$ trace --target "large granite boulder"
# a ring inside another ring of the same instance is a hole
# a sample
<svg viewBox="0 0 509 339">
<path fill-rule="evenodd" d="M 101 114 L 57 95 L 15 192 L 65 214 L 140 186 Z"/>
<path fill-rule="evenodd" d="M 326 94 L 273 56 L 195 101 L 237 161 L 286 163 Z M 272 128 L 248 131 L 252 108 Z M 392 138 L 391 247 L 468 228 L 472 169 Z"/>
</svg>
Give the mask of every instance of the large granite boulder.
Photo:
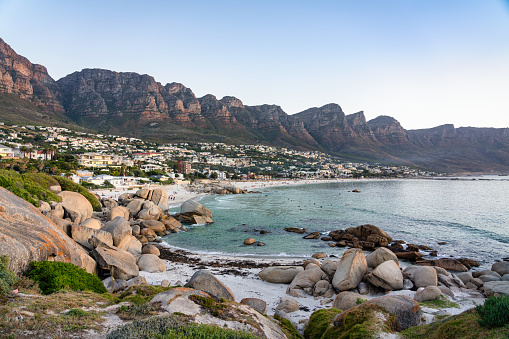
<svg viewBox="0 0 509 339">
<path fill-rule="evenodd" d="M 85 220 L 81 223 L 81 227 L 82 226 L 98 230 L 102 227 L 102 225 L 100 221 L 96 219 L 90 218 Z"/>
<path fill-rule="evenodd" d="M 84 196 L 79 193 L 70 191 L 63 191 L 58 194 L 62 199 L 61 204 L 65 212 L 64 217 L 69 217 L 74 224 L 81 224 L 85 220 L 92 217 L 93 212 L 93 208 L 91 204 Z"/>
<path fill-rule="evenodd" d="M 420 267 L 418 268 L 413 275 L 413 280 L 414 284 L 417 288 L 422 287 L 433 286 L 437 286 L 438 284 L 437 272 L 436 271 L 433 267 L 425 267 L 427 266 Z"/>
<path fill-rule="evenodd" d="M 168 195 L 166 191 L 167 190 L 162 189 L 154 189 L 150 200 L 156 204 L 163 212 L 169 210 Z"/>
<path fill-rule="evenodd" d="M 424 302 L 433 300 L 437 298 L 442 295 L 442 291 L 436 286 L 426 286 L 428 287 L 418 289 L 414 297 L 414 299 L 418 302 Z"/>
<path fill-rule="evenodd" d="M 109 198 L 102 198 L 100 201 L 103 207 L 110 209 L 114 208 L 114 207 L 118 206 L 118 202 L 113 199 Z"/>
<path fill-rule="evenodd" d="M 235 301 L 234 295 L 231 290 L 227 287 L 210 272 L 205 270 L 200 270 L 195 272 L 189 281 L 185 285 L 185 287 L 189 287 L 195 289 L 203 291 L 214 296 L 218 298 L 223 298 L 228 300 Z"/>
<path fill-rule="evenodd" d="M 389 313 L 396 316 L 397 323 L 400 330 L 404 330 L 411 327 L 420 325 L 422 315 L 422 311 L 418 303 L 414 300 L 406 296 L 400 295 L 387 295 L 385 296 L 379 297 L 366 301 L 359 305 L 338 315 L 334 320 L 334 326 L 338 327 L 342 325 L 343 319 L 347 318 L 349 314 L 356 312 L 357 309 L 366 309 L 373 305 L 379 306 L 384 309 Z"/>
<path fill-rule="evenodd" d="M 166 230 L 170 231 L 173 233 L 177 233 L 183 229 L 182 225 L 178 220 L 171 216 L 165 216 L 164 218 L 160 220 L 165 226 L 166 228 Z"/>
<path fill-rule="evenodd" d="M 286 313 L 291 313 L 299 310 L 299 306 L 298 302 L 294 299 L 290 297 L 282 297 L 279 303 L 276 307 L 275 311 L 280 311 L 280 310 Z"/>
<path fill-rule="evenodd" d="M 148 199 L 151 192 L 151 190 L 147 188 L 144 188 L 139 190 L 135 193 L 135 197 L 136 196 L 142 199 Z"/>
<path fill-rule="evenodd" d="M 427 266 L 433 266 L 440 267 L 446 270 L 451 271 L 464 272 L 468 271 L 467 267 L 457 260 L 452 258 L 445 258 L 430 260 L 423 259 L 421 258 L 416 261 L 417 265 Z"/>
<path fill-rule="evenodd" d="M 102 269 L 109 270 L 113 278 L 116 279 L 128 280 L 139 275 L 139 271 L 136 258 L 128 252 L 115 247 L 112 247 L 102 244 L 96 247 L 91 253 L 99 265 Z"/>
<path fill-rule="evenodd" d="M 108 232 L 96 229 L 86 227 L 79 225 L 72 225 L 72 239 L 81 245 L 91 251 L 94 247 L 89 240 L 93 237 L 98 238 L 102 242 L 107 244 L 113 247 L 113 241 L 112 234 Z"/>
<path fill-rule="evenodd" d="M 376 267 L 373 271 L 366 275 L 366 280 L 370 283 L 375 286 L 380 287 L 386 290 L 399 290 L 403 288 L 403 275 L 400 269 L 398 264 L 392 260 L 389 260 L 382 263 Z"/>
<path fill-rule="evenodd" d="M 379 247 L 381 248 L 378 248 L 373 252 L 367 255 L 366 258 L 367 263 L 369 268 L 374 268 L 381 264 L 382 263 L 389 260 L 393 260 L 395 263 L 399 265 L 399 262 L 397 256 L 390 250 L 384 247 Z"/>
<path fill-rule="evenodd" d="M 139 199 L 134 199 L 128 203 L 126 207 L 129 211 L 131 215 L 135 216 L 140 212 L 143 207 L 145 200 Z"/>
<path fill-rule="evenodd" d="M 485 282 L 482 288 L 486 296 L 497 295 L 509 295 L 509 281 L 488 281 L 490 282 Z"/>
<path fill-rule="evenodd" d="M 492 265 L 492 266 L 491 270 L 498 273 L 500 276 L 504 276 L 505 274 L 509 274 L 509 262 L 501 261 L 503 262 L 498 262 Z"/>
<path fill-rule="evenodd" d="M 349 290 L 355 288 L 362 280 L 366 274 L 368 269 L 366 259 L 361 249 L 349 249 L 343 254 L 333 278 L 332 285 L 336 290 L 341 291 Z"/>
<path fill-rule="evenodd" d="M 143 220 L 140 222 L 140 226 L 143 228 L 149 228 L 153 230 L 154 232 L 159 233 L 163 232 L 166 230 L 166 226 L 161 222 L 156 220 Z"/>
<path fill-rule="evenodd" d="M 111 209 L 107 216 L 107 221 L 111 221 L 112 220 L 118 216 L 122 217 L 126 220 L 129 220 L 130 216 L 130 211 L 128 208 L 121 206 L 116 206 Z"/>
<path fill-rule="evenodd" d="M 321 268 L 313 264 L 309 264 L 304 271 L 297 274 L 287 289 L 287 293 L 291 296 L 298 297 L 305 297 L 307 293 L 309 295 L 313 295 L 315 284 L 319 281 L 324 280 L 328 280 L 326 273 L 321 270 Z M 305 292 L 306 294 L 302 293 Z"/>
<path fill-rule="evenodd" d="M 356 237 L 361 241 L 365 241 L 373 243 L 377 247 L 386 246 L 394 240 L 384 231 L 378 227 L 370 224 L 365 224 L 367 225 L 363 225 L 356 227 L 348 228 L 344 231 Z"/>
<path fill-rule="evenodd" d="M 303 272 L 304 268 L 301 266 L 273 266 L 265 268 L 258 273 L 259 277 L 263 280 L 272 283 L 277 283 L 290 284 L 298 273 Z"/>
<path fill-rule="evenodd" d="M 321 269 L 332 279 L 338 267 L 339 263 L 339 261 L 335 260 L 325 259 L 321 265 Z"/>
<path fill-rule="evenodd" d="M 19 275 L 26 271 L 31 261 L 40 261 L 51 260 L 71 263 L 79 267 L 83 267 L 90 273 L 94 273 L 96 269 L 96 263 L 83 248 L 70 238 L 48 218 L 44 216 L 32 205 L 8 191 L 0 187 L 0 255 L 6 255 L 10 258 L 9 269 Z"/>
<path fill-rule="evenodd" d="M 117 247 L 122 250 L 126 250 L 129 246 L 131 238 L 132 233 L 132 229 L 129 223 L 123 217 L 117 216 L 116 218 L 104 224 L 101 230 L 107 232 L 111 233 L 113 240 L 113 245 Z"/>
<path fill-rule="evenodd" d="M 157 255 L 151 254 L 142 254 L 138 259 L 137 264 L 139 268 L 140 271 L 144 271 L 152 273 L 162 272 L 166 272 L 166 267 L 164 263 Z"/>
<path fill-rule="evenodd" d="M 362 303 L 368 299 L 367 297 L 358 293 L 349 291 L 345 291 L 338 294 L 334 300 L 332 306 L 334 308 L 345 311 L 349 309 L 357 306 Z"/>
<path fill-rule="evenodd" d="M 260 299 L 256 298 L 245 298 L 240 301 L 241 304 L 247 305 L 259 312 L 263 314 L 266 314 L 267 309 L 266 311 L 267 304 L 266 302 Z"/>
<path fill-rule="evenodd" d="M 159 220 L 162 216 L 163 214 L 161 209 L 157 205 L 150 201 L 145 201 L 143 204 L 143 208 L 139 211 L 137 215 L 138 219 L 149 220 Z"/>
<path fill-rule="evenodd" d="M 142 255 L 142 244 L 136 237 L 132 236 L 131 235 L 131 239 L 130 244 L 126 251 L 130 253 L 137 259 Z"/>
<path fill-rule="evenodd" d="M 195 201 L 190 199 L 186 201 L 181 205 L 181 214 L 185 217 L 191 218 L 192 223 L 198 224 L 209 223 L 213 223 L 212 216 L 212 212 L 207 208 Z"/>
</svg>

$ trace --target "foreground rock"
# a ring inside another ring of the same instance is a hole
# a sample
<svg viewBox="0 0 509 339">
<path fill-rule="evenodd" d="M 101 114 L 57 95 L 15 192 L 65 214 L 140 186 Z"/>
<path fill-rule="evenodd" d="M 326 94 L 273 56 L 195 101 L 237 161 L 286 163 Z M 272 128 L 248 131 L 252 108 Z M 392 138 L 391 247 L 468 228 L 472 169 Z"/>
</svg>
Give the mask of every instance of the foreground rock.
<svg viewBox="0 0 509 339">
<path fill-rule="evenodd" d="M 92 256 L 94 257 L 101 269 L 109 270 L 114 279 L 128 280 L 139 275 L 139 271 L 136 258 L 128 252 L 119 249 L 115 247 L 104 246 L 95 248 L 92 252 Z"/>
<path fill-rule="evenodd" d="M 58 194 L 62 199 L 61 204 L 65 211 L 64 217 L 68 217 L 76 224 L 80 224 L 87 219 L 92 217 L 93 212 L 93 208 L 90 202 L 82 195 L 76 192 L 67 191 L 63 191 Z"/>
<path fill-rule="evenodd" d="M 298 273 L 299 273 L 305 270 L 302 266 L 274 266 L 265 268 L 258 273 L 259 277 L 263 280 L 271 283 L 275 283 L 290 284 Z"/>
<path fill-rule="evenodd" d="M 90 273 L 94 273 L 96 269 L 96 263 L 83 248 L 70 238 L 58 227 L 47 218 L 40 214 L 38 210 L 32 205 L 8 191 L 0 187 L 0 204 L 2 208 L 0 212 L 0 255 L 6 255 L 10 258 L 9 269 L 19 275 L 28 269 L 29 263 L 33 261 L 39 261 L 52 260 L 72 263 L 77 266 L 85 268 Z"/>
<path fill-rule="evenodd" d="M 362 250 L 358 249 L 349 249 L 343 254 L 333 278 L 332 284 L 335 289 L 341 291 L 349 290 L 355 288 L 362 280 L 367 272 L 367 262 Z"/>
<path fill-rule="evenodd" d="M 227 287 L 220 281 L 211 273 L 205 270 L 201 270 L 196 272 L 185 286 L 188 287 L 206 292 L 217 297 L 218 298 L 222 298 L 233 301 L 235 300 L 234 296 L 231 290 Z"/>
</svg>

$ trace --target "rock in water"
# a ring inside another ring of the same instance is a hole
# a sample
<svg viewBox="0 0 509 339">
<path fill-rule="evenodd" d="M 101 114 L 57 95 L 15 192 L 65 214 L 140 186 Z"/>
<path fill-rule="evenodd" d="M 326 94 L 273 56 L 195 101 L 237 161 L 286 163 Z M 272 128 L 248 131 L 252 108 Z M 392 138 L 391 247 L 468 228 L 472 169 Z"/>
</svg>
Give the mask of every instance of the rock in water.
<svg viewBox="0 0 509 339">
<path fill-rule="evenodd" d="M 61 205 L 62 205 L 65 211 L 65 217 L 69 217 L 73 222 L 75 224 L 81 224 L 85 220 L 92 217 L 93 212 L 93 208 L 90 202 L 82 195 L 80 193 L 68 191 L 64 191 L 58 194 L 62 199 Z"/>
<path fill-rule="evenodd" d="M 72 263 L 77 266 L 85 268 L 90 273 L 94 273 L 96 269 L 96 263 L 86 252 L 83 248 L 70 238 L 59 228 L 47 218 L 40 214 L 38 210 L 32 205 L 3 188 L 0 188 L 0 205 L 4 209 L 0 213 L 0 255 L 6 255 L 10 258 L 9 269 L 19 275 L 28 269 L 30 262 L 52 260 Z"/>
<path fill-rule="evenodd" d="M 200 290 L 215 296 L 218 298 L 224 298 L 228 300 L 235 301 L 234 295 L 231 290 L 227 287 L 220 281 L 211 273 L 205 270 L 199 270 L 193 275 L 185 287 L 189 287 L 195 289 Z"/>
<path fill-rule="evenodd" d="M 339 291 L 349 290 L 355 288 L 362 280 L 367 272 L 367 262 L 362 250 L 358 249 L 349 249 L 343 254 L 333 278 L 332 285 Z"/>
</svg>

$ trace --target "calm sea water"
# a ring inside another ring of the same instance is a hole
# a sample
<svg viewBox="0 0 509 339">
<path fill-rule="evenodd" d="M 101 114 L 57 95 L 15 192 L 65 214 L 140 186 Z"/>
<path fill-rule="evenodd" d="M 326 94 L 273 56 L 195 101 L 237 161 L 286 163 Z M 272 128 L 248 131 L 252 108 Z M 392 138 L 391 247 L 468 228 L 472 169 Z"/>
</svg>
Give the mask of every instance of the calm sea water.
<svg viewBox="0 0 509 339">
<path fill-rule="evenodd" d="M 213 211 L 214 224 L 189 227 L 189 231 L 170 235 L 164 238 L 170 245 L 195 251 L 213 253 L 289 256 L 309 256 L 318 251 L 341 256 L 345 248 L 330 248 L 325 241 L 302 239 L 302 235 L 285 232 L 284 227 L 306 227 L 308 232 L 317 231 L 325 234 L 329 231 L 367 224 L 374 224 L 387 232 L 395 239 L 401 239 L 411 243 L 427 245 L 439 251 L 439 257 L 473 258 L 486 266 L 509 255 L 509 180 L 505 177 L 491 177 L 492 180 L 402 180 L 352 181 L 269 188 L 261 194 L 214 196 L 207 196 L 199 202 Z M 263 242 L 266 246 L 244 246 L 243 241 L 247 236 Z M 253 230 L 266 230 L 271 233 L 261 235 Z M 352 189 L 358 189 L 362 193 L 353 193 Z M 447 245 L 437 245 L 444 240 Z"/>
</svg>

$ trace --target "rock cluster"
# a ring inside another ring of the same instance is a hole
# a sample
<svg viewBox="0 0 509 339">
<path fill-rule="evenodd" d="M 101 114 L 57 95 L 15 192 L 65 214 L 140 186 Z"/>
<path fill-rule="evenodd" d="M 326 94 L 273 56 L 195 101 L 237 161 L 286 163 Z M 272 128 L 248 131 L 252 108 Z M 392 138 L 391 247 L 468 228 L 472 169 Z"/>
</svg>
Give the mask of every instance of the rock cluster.
<svg viewBox="0 0 509 339">
<path fill-rule="evenodd" d="M 360 248 L 368 250 L 372 250 L 379 247 L 385 247 L 394 240 L 384 231 L 376 226 L 367 224 L 356 227 L 349 228 L 345 230 L 336 230 L 329 233 L 329 237 L 336 242 L 336 246 L 348 246 L 354 248 Z"/>
</svg>

